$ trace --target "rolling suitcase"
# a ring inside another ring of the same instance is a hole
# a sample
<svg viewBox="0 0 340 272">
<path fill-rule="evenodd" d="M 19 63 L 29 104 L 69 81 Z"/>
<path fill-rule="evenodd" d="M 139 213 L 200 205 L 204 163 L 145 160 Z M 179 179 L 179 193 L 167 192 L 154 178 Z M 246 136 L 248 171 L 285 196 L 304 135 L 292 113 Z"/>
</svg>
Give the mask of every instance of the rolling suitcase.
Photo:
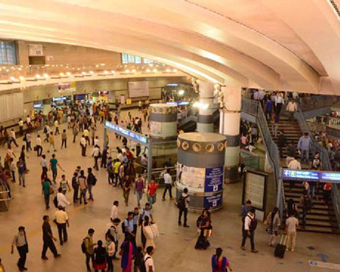
<svg viewBox="0 0 340 272">
<path fill-rule="evenodd" d="M 287 236 L 283 234 L 281 236 L 280 243 L 278 243 L 275 249 L 274 254 L 275 257 L 284 258 L 284 257 L 286 250 L 286 246 Z"/>
</svg>

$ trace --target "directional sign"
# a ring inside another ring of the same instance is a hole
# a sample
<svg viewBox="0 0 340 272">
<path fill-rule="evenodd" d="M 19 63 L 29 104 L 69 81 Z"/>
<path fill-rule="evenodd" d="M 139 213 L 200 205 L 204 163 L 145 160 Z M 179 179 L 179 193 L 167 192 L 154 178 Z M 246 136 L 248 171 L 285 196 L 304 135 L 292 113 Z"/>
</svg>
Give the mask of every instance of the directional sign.
<svg viewBox="0 0 340 272">
<path fill-rule="evenodd" d="M 340 183 L 340 173 L 338 172 L 321 172 L 321 178 L 323 181 L 327 181 L 335 183 Z"/>
<path fill-rule="evenodd" d="M 111 129 L 116 132 L 123 136 L 125 136 L 140 143 L 144 145 L 147 145 L 148 143 L 148 139 L 147 137 L 143 135 L 132 131 L 114 124 L 110 122 L 106 121 L 105 126 L 110 129 Z"/>
<path fill-rule="evenodd" d="M 319 180 L 319 172 L 315 171 L 311 171 L 295 170 L 284 169 L 283 172 L 283 179 L 299 180 Z"/>
</svg>

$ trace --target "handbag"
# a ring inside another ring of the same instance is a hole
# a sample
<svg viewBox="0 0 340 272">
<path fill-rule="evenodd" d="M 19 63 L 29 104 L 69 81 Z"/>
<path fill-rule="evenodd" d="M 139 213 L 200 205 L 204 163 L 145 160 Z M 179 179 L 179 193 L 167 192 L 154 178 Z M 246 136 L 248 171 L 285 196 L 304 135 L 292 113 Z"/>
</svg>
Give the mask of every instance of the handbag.
<svg viewBox="0 0 340 272">
<path fill-rule="evenodd" d="M 203 233 L 204 237 L 211 237 L 212 235 L 212 229 L 205 229 Z"/>
<path fill-rule="evenodd" d="M 51 185 L 49 188 L 49 193 L 50 195 L 54 194 L 54 190 Z"/>
</svg>

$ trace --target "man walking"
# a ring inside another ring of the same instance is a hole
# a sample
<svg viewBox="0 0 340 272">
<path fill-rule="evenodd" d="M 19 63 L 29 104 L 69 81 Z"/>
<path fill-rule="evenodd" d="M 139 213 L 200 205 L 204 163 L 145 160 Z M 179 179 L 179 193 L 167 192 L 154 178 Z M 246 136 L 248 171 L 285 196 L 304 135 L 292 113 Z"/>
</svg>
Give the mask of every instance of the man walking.
<svg viewBox="0 0 340 272">
<path fill-rule="evenodd" d="M 61 256 L 62 255 L 58 254 L 57 250 L 53 241 L 57 241 L 57 240 L 53 235 L 51 227 L 49 223 L 49 216 L 44 214 L 43 219 L 44 222 L 42 226 L 43 234 L 43 247 L 42 254 L 41 258 L 44 260 L 48 260 L 48 258 L 46 256 L 47 249 L 49 248 L 54 255 L 55 258 L 57 258 Z"/>
<path fill-rule="evenodd" d="M 158 188 L 158 184 L 156 184 L 154 178 L 151 178 L 150 184 L 148 184 L 147 188 L 147 192 L 149 199 L 150 207 L 152 210 L 153 205 L 156 201 L 156 193 Z"/>
<path fill-rule="evenodd" d="M 99 171 L 98 160 L 100 157 L 100 149 L 98 145 L 95 145 L 95 146 L 92 151 L 92 157 L 94 157 L 94 164 L 93 168 L 98 171 Z"/>
<path fill-rule="evenodd" d="M 53 132 L 50 132 L 49 139 L 49 147 L 48 151 L 49 153 L 52 146 L 54 152 L 55 152 L 57 151 L 55 147 L 55 143 L 54 139 Z"/>
<path fill-rule="evenodd" d="M 64 173 L 64 170 L 60 165 L 58 162 L 59 161 L 55 158 L 55 154 L 52 154 L 52 158 L 50 160 L 50 170 L 52 171 L 53 181 L 55 183 L 56 183 L 57 173 L 57 167 L 59 167 Z"/>
<path fill-rule="evenodd" d="M 187 216 L 190 199 L 189 195 L 188 194 L 188 189 L 186 188 L 184 188 L 183 192 L 180 198 L 179 199 L 178 204 L 179 212 L 178 225 L 181 226 L 181 222 L 182 214 L 184 214 L 184 223 L 183 227 L 187 228 L 189 227 L 187 224 Z"/>
<path fill-rule="evenodd" d="M 9 143 L 10 145 L 13 141 L 16 146 L 17 148 L 18 146 L 18 145 L 16 141 L 16 137 L 14 129 L 11 129 L 11 131 L 9 137 Z"/>
<path fill-rule="evenodd" d="M 58 192 L 56 196 L 58 205 L 57 204 L 58 208 L 60 206 L 65 209 L 66 207 L 66 206 L 70 205 L 70 202 L 67 200 L 65 195 L 63 194 L 62 189 L 63 188 L 59 187 Z"/>
<path fill-rule="evenodd" d="M 36 148 L 38 158 L 40 156 L 41 156 L 43 151 L 41 138 L 40 135 L 37 135 L 36 140 Z"/>
<path fill-rule="evenodd" d="M 74 191 L 73 198 L 73 203 L 78 203 L 78 194 L 79 190 L 78 173 L 76 172 L 74 172 L 72 180 L 72 187 Z"/>
<path fill-rule="evenodd" d="M 17 247 L 18 252 L 20 257 L 17 263 L 17 265 L 20 271 L 28 270 L 27 269 L 25 266 L 28 250 L 28 244 L 25 229 L 25 227 L 21 226 L 18 229 L 18 233 L 14 236 L 12 244 L 11 253 L 12 255 L 14 252 L 14 246 Z"/>
<path fill-rule="evenodd" d="M 138 225 L 141 226 L 141 239 L 144 249 L 146 242 L 146 238 L 143 231 L 143 222 L 145 221 L 145 217 L 148 216 L 150 220 L 150 222 L 153 222 L 152 209 L 151 211 L 150 204 L 146 202 L 144 210 L 143 208 L 138 218 Z"/>
<path fill-rule="evenodd" d="M 243 237 L 241 247 L 242 250 L 245 250 L 245 244 L 246 240 L 249 236 L 251 244 L 251 252 L 256 253 L 259 251 L 255 249 L 254 236 L 257 223 L 257 222 L 255 218 L 255 208 L 251 208 L 250 213 L 249 211 L 246 217 L 245 217 L 243 229 Z"/>
<path fill-rule="evenodd" d="M 137 194 L 137 203 L 139 209 L 140 207 L 140 202 L 143 196 L 144 186 L 145 188 L 144 184 L 144 180 L 143 180 L 141 175 L 139 173 L 137 180 L 136 178 L 135 185 L 134 194 Z"/>
<path fill-rule="evenodd" d="M 84 200 L 84 203 L 86 206 L 87 202 L 86 197 L 86 193 L 88 186 L 87 180 L 85 176 L 84 175 L 84 170 L 81 170 L 80 172 L 80 176 L 78 178 L 79 187 L 80 191 L 80 204 L 82 204 L 82 200 Z"/>
<path fill-rule="evenodd" d="M 165 188 L 164 190 L 163 197 L 163 201 L 165 200 L 166 192 L 169 191 L 170 200 L 174 199 L 172 197 L 172 178 L 170 174 L 170 169 L 166 169 L 166 173 L 164 175 Z"/>
<path fill-rule="evenodd" d="M 293 253 L 295 249 L 296 240 L 297 228 L 299 224 L 299 222 L 298 220 L 293 213 L 291 214 L 290 214 L 288 219 L 286 221 L 286 225 L 285 229 L 287 233 L 288 238 L 287 241 L 287 251 L 291 250 Z"/>
<path fill-rule="evenodd" d="M 307 163 L 309 160 L 309 151 L 311 143 L 311 140 L 309 136 L 308 132 L 305 132 L 300 138 L 298 144 L 298 148 L 301 152 L 301 161 L 302 163 L 305 162 Z"/>
<path fill-rule="evenodd" d="M 86 157 L 84 156 L 86 156 L 86 151 L 87 143 L 85 138 L 83 134 L 80 141 L 81 148 L 81 152 L 82 156 Z"/>
<path fill-rule="evenodd" d="M 296 102 L 292 99 L 292 101 L 291 99 L 286 108 L 287 112 L 288 110 L 289 116 L 289 120 L 292 121 L 293 121 L 294 117 L 295 110 L 296 112 L 297 110 L 297 106 Z"/>
<path fill-rule="evenodd" d="M 90 265 L 90 259 L 92 263 L 92 266 L 94 266 L 94 246 L 97 244 L 93 242 L 94 229 L 90 228 L 88 231 L 88 234 L 84 239 L 85 248 L 86 262 L 87 271 L 90 272 L 92 271 Z"/>
<path fill-rule="evenodd" d="M 96 185 L 97 179 L 92 172 L 92 168 L 88 168 L 88 173 L 87 182 L 89 194 L 89 200 L 94 201 L 93 195 L 92 192 L 92 187 Z"/>
<path fill-rule="evenodd" d="M 69 227 L 69 219 L 67 214 L 62 206 L 59 206 L 57 211 L 54 214 L 54 222 L 57 226 L 59 235 L 60 245 L 63 245 L 64 242 L 67 242 L 68 238 L 67 231 L 67 227 Z"/>
<path fill-rule="evenodd" d="M 49 204 L 50 200 L 51 188 L 51 181 L 47 178 L 45 178 L 45 179 L 42 183 L 44 197 L 46 209 L 47 211 L 50 207 Z"/>
<path fill-rule="evenodd" d="M 113 205 L 111 209 L 110 219 L 112 223 L 113 223 L 116 218 L 118 218 L 118 209 L 119 203 L 118 201 L 114 201 L 113 204 Z"/>
</svg>

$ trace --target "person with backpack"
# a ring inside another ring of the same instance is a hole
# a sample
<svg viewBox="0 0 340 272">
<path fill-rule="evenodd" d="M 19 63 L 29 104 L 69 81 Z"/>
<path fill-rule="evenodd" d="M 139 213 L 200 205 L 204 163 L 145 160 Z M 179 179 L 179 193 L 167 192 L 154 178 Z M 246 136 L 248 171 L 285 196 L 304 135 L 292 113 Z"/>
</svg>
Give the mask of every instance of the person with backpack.
<svg viewBox="0 0 340 272">
<path fill-rule="evenodd" d="M 257 221 L 255 217 L 255 208 L 251 208 L 246 217 L 245 218 L 243 225 L 243 237 L 241 247 L 242 250 L 246 250 L 245 245 L 246 240 L 249 236 L 250 239 L 251 245 L 251 251 L 252 253 L 256 253 L 259 251 L 255 249 L 254 236 L 257 225 Z"/>
<path fill-rule="evenodd" d="M 144 261 L 146 270 L 144 271 L 149 272 L 155 272 L 155 268 L 153 259 L 152 257 L 154 248 L 152 246 L 148 246 L 150 247 L 147 247 L 145 256 L 144 257 Z"/>
<path fill-rule="evenodd" d="M 88 175 L 87 180 L 89 195 L 89 199 L 87 200 L 94 201 L 92 191 L 92 187 L 96 185 L 97 179 L 92 172 L 92 168 L 88 168 Z"/>
<path fill-rule="evenodd" d="M 183 227 L 187 228 L 189 227 L 187 224 L 187 216 L 190 199 L 189 195 L 188 194 L 188 190 L 189 189 L 185 188 L 177 204 L 178 208 L 179 208 L 179 212 L 178 225 L 181 226 L 181 222 L 182 214 L 184 214 L 184 223 Z"/>
<path fill-rule="evenodd" d="M 125 240 L 131 237 L 130 241 L 135 241 L 136 234 L 135 236 L 134 231 L 134 224 L 133 220 L 134 214 L 133 212 L 128 212 L 128 217 L 123 221 L 122 226 L 122 231 L 125 235 Z"/>
<path fill-rule="evenodd" d="M 303 195 L 300 200 L 299 207 L 303 208 L 302 209 L 302 227 L 304 230 L 306 223 L 306 216 L 308 212 L 311 208 L 312 206 L 312 202 L 307 190 L 304 190 L 303 193 Z"/>
<path fill-rule="evenodd" d="M 107 231 L 106 235 L 110 234 L 113 238 L 113 242 L 115 243 L 115 251 L 113 256 L 113 260 L 117 260 L 120 258 L 116 257 L 116 256 L 118 248 L 119 241 L 118 230 L 118 226 L 121 221 L 119 218 L 115 218 L 110 225 L 109 229 Z"/>
<path fill-rule="evenodd" d="M 142 227 L 141 228 L 141 240 L 144 248 L 146 243 L 146 238 L 143 231 L 143 223 L 146 217 L 146 216 L 151 219 L 151 223 L 152 221 L 153 223 L 152 210 L 149 203 L 147 203 L 146 202 L 145 207 L 140 213 L 138 220 L 138 226 Z"/>
<path fill-rule="evenodd" d="M 279 226 L 280 228 L 281 221 L 279 213 L 279 210 L 276 206 L 268 215 L 266 220 L 268 225 L 266 229 L 266 232 L 271 235 L 270 236 L 269 244 L 267 244 L 271 247 L 275 246 L 278 234 Z"/>
<path fill-rule="evenodd" d="M 95 230 L 91 228 L 88 231 L 88 235 L 84 238 L 81 246 L 82 252 L 85 254 L 86 258 L 86 264 L 87 270 L 88 272 L 92 271 L 90 265 L 90 259 L 92 263 L 92 266 L 94 266 L 94 246 L 97 244 L 93 242 L 93 237 Z"/>
<path fill-rule="evenodd" d="M 103 246 L 103 242 L 100 240 L 98 240 L 97 245 L 97 246 L 94 250 L 94 266 L 95 272 L 97 272 L 100 270 L 103 272 L 107 271 L 106 270 L 107 265 L 106 262 L 106 250 Z"/>
<path fill-rule="evenodd" d="M 216 250 L 216 254 L 213 255 L 211 259 L 212 271 L 213 272 L 227 272 L 228 270 L 233 271 L 227 258 L 222 255 L 223 250 L 221 249 L 223 248 L 217 248 Z"/>
</svg>

